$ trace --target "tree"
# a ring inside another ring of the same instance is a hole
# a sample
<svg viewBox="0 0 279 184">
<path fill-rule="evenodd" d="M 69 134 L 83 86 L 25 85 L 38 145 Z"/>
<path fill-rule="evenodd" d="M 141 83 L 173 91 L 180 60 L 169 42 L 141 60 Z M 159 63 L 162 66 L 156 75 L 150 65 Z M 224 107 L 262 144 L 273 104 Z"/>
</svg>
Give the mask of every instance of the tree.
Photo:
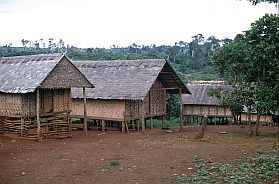
<svg viewBox="0 0 279 184">
<path fill-rule="evenodd" d="M 218 102 L 220 106 L 227 107 L 229 108 L 232 113 L 234 121 L 235 123 L 236 121 L 238 125 L 239 124 L 239 120 L 243 109 L 242 99 L 242 95 L 240 95 L 241 92 L 243 92 L 236 87 L 234 90 L 225 90 L 221 88 L 213 89 L 209 90 L 208 95 L 211 96 L 216 96 L 219 100 Z"/>
<path fill-rule="evenodd" d="M 259 3 L 265 2 L 272 3 L 276 3 L 279 1 L 277 0 L 248 0 L 254 4 L 252 5 L 257 5 Z"/>
<path fill-rule="evenodd" d="M 213 55 L 214 64 L 219 73 L 229 79 L 233 84 L 241 87 L 242 103 L 248 108 L 248 112 L 254 107 L 257 111 L 258 116 L 254 135 L 258 134 L 258 126 L 261 112 L 272 112 L 276 107 L 276 101 L 279 105 L 279 64 L 278 60 L 279 56 L 278 52 L 279 48 L 278 39 L 279 41 L 279 33 L 277 30 L 277 25 L 278 17 L 275 15 L 269 15 L 268 14 L 251 24 L 251 30 L 245 31 L 243 35 L 237 35 L 233 41 L 223 46 Z"/>
</svg>

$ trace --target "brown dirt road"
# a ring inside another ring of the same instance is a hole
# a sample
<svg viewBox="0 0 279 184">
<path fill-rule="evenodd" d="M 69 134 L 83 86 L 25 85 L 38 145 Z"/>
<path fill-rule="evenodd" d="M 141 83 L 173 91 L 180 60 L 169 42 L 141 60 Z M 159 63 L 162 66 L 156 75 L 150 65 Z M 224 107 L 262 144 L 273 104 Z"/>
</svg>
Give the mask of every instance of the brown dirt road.
<svg viewBox="0 0 279 184">
<path fill-rule="evenodd" d="M 194 138 L 198 132 L 200 127 L 186 127 L 181 131 L 176 130 L 172 133 L 167 133 L 160 129 L 148 130 L 144 133 L 134 132 L 130 134 L 112 131 L 103 134 L 97 131 L 90 131 L 88 137 L 84 137 L 82 132 L 73 132 L 73 137 L 64 139 L 47 139 L 40 142 L 26 140 L 16 139 L 0 136 L 0 184 L 7 184 L 13 183 L 26 184 L 30 184 L 34 183 L 45 184 L 62 183 L 60 184 L 85 183 L 91 183 L 122 184 L 124 183 L 141 184 L 171 183 L 175 182 L 164 178 L 166 177 L 187 174 L 196 171 L 187 169 L 195 166 L 192 162 L 195 155 L 204 160 L 212 162 L 228 163 L 232 162 L 237 158 L 245 157 L 254 155 L 260 150 L 266 153 L 274 153 L 277 142 L 279 137 L 272 134 L 278 131 L 278 127 L 260 127 L 261 136 L 254 138 L 247 137 L 245 133 L 245 128 L 238 126 L 208 126 L 205 132 L 205 141 L 196 141 Z M 218 134 L 222 131 L 228 132 L 225 134 Z"/>
</svg>

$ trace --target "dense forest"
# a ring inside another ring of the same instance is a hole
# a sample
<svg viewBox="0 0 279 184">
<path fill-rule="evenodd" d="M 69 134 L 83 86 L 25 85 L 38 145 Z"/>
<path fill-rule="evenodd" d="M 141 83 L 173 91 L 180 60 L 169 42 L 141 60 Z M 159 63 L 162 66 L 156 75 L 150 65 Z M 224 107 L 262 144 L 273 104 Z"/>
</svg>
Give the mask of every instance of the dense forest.
<svg viewBox="0 0 279 184">
<path fill-rule="evenodd" d="M 107 60 L 128 59 L 126 60 L 135 59 L 142 59 L 147 58 L 151 59 L 156 58 L 162 58 L 168 60 L 180 75 L 181 79 L 185 82 L 189 80 L 213 80 L 220 79 L 212 64 L 211 58 L 215 50 L 224 44 L 233 41 L 228 38 L 221 40 L 213 36 L 206 39 L 201 33 L 193 36 L 191 42 L 179 41 L 175 42 L 174 45 L 164 45 L 156 46 L 155 44 L 147 45 L 138 45 L 135 43 L 125 47 L 119 47 L 113 44 L 109 49 L 101 48 L 78 48 L 73 46 L 65 45 L 62 39 L 58 40 L 57 42 L 51 38 L 49 39 L 47 44 L 42 41 L 44 40 L 36 41 L 29 41 L 22 38 L 22 47 L 16 47 L 6 46 L 0 48 L 0 56 L 9 56 L 33 54 L 43 53 L 66 52 L 68 57 L 74 60 Z"/>
</svg>

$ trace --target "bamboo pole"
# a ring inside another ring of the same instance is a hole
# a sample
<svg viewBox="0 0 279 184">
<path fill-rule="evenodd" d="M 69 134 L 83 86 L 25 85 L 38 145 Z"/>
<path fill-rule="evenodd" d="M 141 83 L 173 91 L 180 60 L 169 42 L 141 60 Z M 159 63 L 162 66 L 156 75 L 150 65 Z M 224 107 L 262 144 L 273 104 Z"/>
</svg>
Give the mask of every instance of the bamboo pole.
<svg viewBox="0 0 279 184">
<path fill-rule="evenodd" d="M 142 101 L 141 114 L 141 118 L 142 128 L 142 132 L 145 132 L 145 122 L 144 109 L 144 101 Z"/>
<path fill-rule="evenodd" d="M 183 109 L 182 96 L 182 92 L 181 88 L 179 88 L 179 92 L 180 102 L 180 129 L 184 128 L 183 127 L 182 122 L 183 124 Z"/>
<path fill-rule="evenodd" d="M 40 126 L 40 93 L 39 88 L 37 88 L 36 101 L 36 110 L 37 124 L 37 138 L 39 142 L 40 140 L 40 131 L 41 133 Z"/>
<path fill-rule="evenodd" d="M 23 135 L 23 131 L 24 119 L 25 118 L 21 117 L 21 128 L 20 126 L 21 132 L 20 131 L 21 134 L 21 138 Z"/>
<path fill-rule="evenodd" d="M 84 132 L 85 136 L 88 136 L 87 125 L 87 115 L 86 100 L 86 91 L 84 86 L 83 88 L 83 92 L 84 106 L 84 118 L 83 116 L 84 120 Z"/>
</svg>

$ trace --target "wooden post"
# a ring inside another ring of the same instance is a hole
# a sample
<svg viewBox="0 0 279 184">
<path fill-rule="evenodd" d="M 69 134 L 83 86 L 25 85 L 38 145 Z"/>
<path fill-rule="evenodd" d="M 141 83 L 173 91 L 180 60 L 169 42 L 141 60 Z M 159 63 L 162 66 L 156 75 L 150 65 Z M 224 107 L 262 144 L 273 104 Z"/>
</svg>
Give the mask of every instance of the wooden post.
<svg viewBox="0 0 279 184">
<path fill-rule="evenodd" d="M 162 115 L 162 128 L 165 129 L 166 128 L 165 115 Z"/>
<path fill-rule="evenodd" d="M 20 126 L 21 130 L 20 128 L 21 132 L 21 138 L 23 135 L 23 131 L 24 119 L 25 118 L 21 117 L 21 128 Z"/>
<path fill-rule="evenodd" d="M 105 132 L 105 120 L 102 120 L 101 124 L 102 128 L 102 132 Z"/>
<path fill-rule="evenodd" d="M 137 131 L 139 132 L 140 127 L 139 126 L 139 121 L 141 120 L 137 120 Z"/>
<path fill-rule="evenodd" d="M 125 121 L 122 121 L 121 123 L 122 133 L 125 133 Z M 128 126 L 127 129 L 128 131 Z"/>
<path fill-rule="evenodd" d="M 142 132 L 145 132 L 145 121 L 144 108 L 144 103 L 142 100 L 142 105 L 141 109 L 142 107 L 141 112 L 141 120 L 142 128 Z"/>
<path fill-rule="evenodd" d="M 186 125 L 187 125 L 187 115 L 185 113 L 184 120 L 183 124 Z"/>
<path fill-rule="evenodd" d="M 88 136 L 87 125 L 87 115 L 86 100 L 86 91 L 84 86 L 83 88 L 83 92 L 84 106 L 84 118 L 83 116 L 84 120 L 84 132 L 85 136 Z"/>
<path fill-rule="evenodd" d="M 180 102 L 180 129 L 184 128 L 183 127 L 183 109 L 182 94 L 182 90 L 183 89 L 179 88 L 179 92 Z"/>
<path fill-rule="evenodd" d="M 39 88 L 37 88 L 36 103 L 36 109 L 37 123 L 37 138 L 39 142 L 40 140 L 40 97 Z"/>
<path fill-rule="evenodd" d="M 151 115 L 150 120 L 150 129 L 153 130 L 153 117 Z"/>
</svg>

